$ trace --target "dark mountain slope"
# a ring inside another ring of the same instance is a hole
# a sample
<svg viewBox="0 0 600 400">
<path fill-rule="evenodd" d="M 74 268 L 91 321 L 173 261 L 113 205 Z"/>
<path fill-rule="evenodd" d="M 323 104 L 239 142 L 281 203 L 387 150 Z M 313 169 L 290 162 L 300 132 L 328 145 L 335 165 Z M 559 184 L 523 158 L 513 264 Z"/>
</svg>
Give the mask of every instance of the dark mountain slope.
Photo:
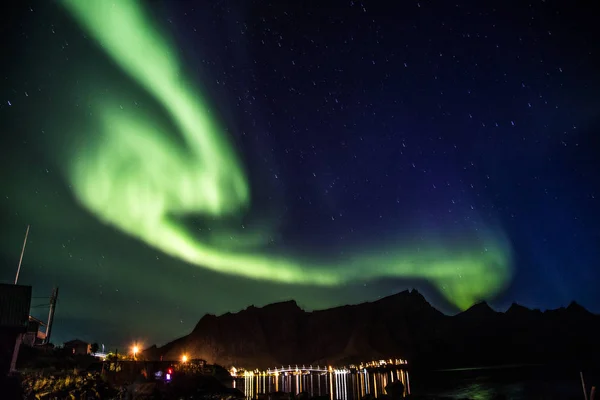
<svg viewBox="0 0 600 400">
<path fill-rule="evenodd" d="M 452 367 L 522 363 L 565 363 L 588 364 L 599 356 L 600 317 L 589 312 L 575 302 L 565 308 L 542 312 L 514 304 L 504 313 L 495 311 L 485 303 L 478 303 L 467 310 L 452 317 L 443 314 L 431 306 L 419 292 L 413 289 L 377 301 L 305 313 L 294 301 L 278 303 L 259 308 L 253 306 L 234 314 L 228 313 L 221 316 L 205 315 L 190 334 L 159 348 L 150 348 L 144 353 L 150 358 L 179 359 L 184 353 L 193 358 L 201 358 L 213 363 L 251 368 L 265 368 L 291 364 L 332 364 L 336 365 L 382 358 L 403 358 L 418 366 L 437 367 Z"/>
</svg>

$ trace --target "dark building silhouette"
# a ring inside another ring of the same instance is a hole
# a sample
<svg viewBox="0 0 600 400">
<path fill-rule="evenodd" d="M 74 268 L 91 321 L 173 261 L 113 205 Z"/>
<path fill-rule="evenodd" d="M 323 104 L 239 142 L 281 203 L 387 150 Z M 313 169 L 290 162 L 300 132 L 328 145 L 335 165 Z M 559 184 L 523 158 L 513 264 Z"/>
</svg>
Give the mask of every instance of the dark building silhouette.
<svg viewBox="0 0 600 400">
<path fill-rule="evenodd" d="M 29 315 L 29 320 L 28 324 L 27 331 L 23 338 L 23 344 L 29 346 L 38 346 L 44 344 L 46 337 L 46 333 L 45 331 L 47 323 Z"/>
<path fill-rule="evenodd" d="M 11 370 L 11 361 L 16 360 L 21 342 L 27 331 L 29 320 L 29 312 L 31 304 L 32 288 L 30 286 L 7 284 L 0 284 L 0 375 L 4 376 Z"/>
<path fill-rule="evenodd" d="M 86 355 L 91 353 L 91 344 L 84 341 L 77 339 L 75 339 L 64 343 L 64 348 L 67 353 L 71 353 L 75 355 Z"/>
</svg>

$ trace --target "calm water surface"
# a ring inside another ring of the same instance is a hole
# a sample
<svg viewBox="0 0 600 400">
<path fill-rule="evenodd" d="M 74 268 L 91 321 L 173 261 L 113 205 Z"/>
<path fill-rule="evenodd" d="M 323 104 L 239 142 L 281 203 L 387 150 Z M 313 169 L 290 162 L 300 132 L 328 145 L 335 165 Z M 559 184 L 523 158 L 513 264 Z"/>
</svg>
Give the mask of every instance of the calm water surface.
<svg viewBox="0 0 600 400">
<path fill-rule="evenodd" d="M 306 392 L 313 396 L 321 396 L 328 395 L 331 400 L 357 400 L 368 394 L 378 396 L 385 393 L 384 389 L 390 382 L 401 381 L 404 385 L 406 394 L 410 393 L 410 381 L 408 373 L 399 369 L 391 371 L 371 373 L 367 372 L 345 373 L 336 373 L 332 372 L 322 373 L 309 373 L 301 375 L 287 374 L 281 374 L 277 377 L 273 376 L 254 376 L 239 378 L 234 381 L 234 386 L 244 392 L 249 399 L 256 399 L 261 393 L 282 392 L 295 393 Z"/>
<path fill-rule="evenodd" d="M 258 376 L 239 378 L 234 382 L 234 386 L 243 391 L 249 399 L 257 399 L 259 394 L 279 391 L 291 393 L 307 392 L 312 396 L 327 396 L 332 400 L 358 400 L 368 394 L 379 396 L 385 393 L 385 387 L 391 382 L 399 380 L 404 383 L 405 394 L 415 394 L 458 399 L 489 400 L 495 399 L 499 395 L 503 395 L 507 399 L 519 400 L 524 399 L 570 399 L 583 397 L 578 372 L 574 371 L 567 372 L 549 368 L 533 367 L 512 367 L 500 369 L 479 369 L 431 372 L 426 374 L 410 373 L 399 369 L 385 372 L 364 372 L 340 374 L 332 373 L 314 373 L 303 375 Z"/>
</svg>

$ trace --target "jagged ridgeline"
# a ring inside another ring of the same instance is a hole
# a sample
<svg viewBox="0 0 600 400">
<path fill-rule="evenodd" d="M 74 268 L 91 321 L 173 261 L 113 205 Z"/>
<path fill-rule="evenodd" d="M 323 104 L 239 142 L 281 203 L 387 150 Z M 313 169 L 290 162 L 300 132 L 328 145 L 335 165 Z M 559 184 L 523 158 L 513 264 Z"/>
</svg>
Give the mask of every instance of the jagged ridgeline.
<svg viewBox="0 0 600 400">
<path fill-rule="evenodd" d="M 248 368 L 269 368 L 291 364 L 324 364 L 337 365 L 368 360 L 394 357 L 408 359 L 410 364 L 431 367 L 458 367 L 462 366 L 557 362 L 582 364 L 597 357 L 600 351 L 597 338 L 600 333 L 600 316 L 591 313 L 576 303 L 571 303 L 568 307 L 542 312 L 514 304 L 505 312 L 496 312 L 485 303 L 478 303 L 467 310 L 454 316 L 447 316 L 430 305 L 420 293 L 413 289 L 373 302 L 339 307 L 320 311 L 306 312 L 293 301 L 272 304 L 261 308 L 252 306 L 235 314 L 229 313 L 220 316 L 204 315 L 190 334 L 158 348 L 154 346 L 144 353 L 149 358 L 179 359 L 182 353 L 225 366 L 233 365 Z"/>
</svg>

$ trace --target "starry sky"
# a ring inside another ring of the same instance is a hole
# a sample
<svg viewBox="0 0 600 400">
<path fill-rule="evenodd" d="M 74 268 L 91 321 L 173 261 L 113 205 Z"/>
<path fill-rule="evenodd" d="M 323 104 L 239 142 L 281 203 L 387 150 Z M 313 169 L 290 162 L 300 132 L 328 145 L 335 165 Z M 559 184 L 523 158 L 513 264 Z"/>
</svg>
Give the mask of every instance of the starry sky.
<svg viewBox="0 0 600 400">
<path fill-rule="evenodd" d="M 373 300 L 409 288 L 418 288 L 438 308 L 452 314 L 482 299 L 501 311 L 515 301 L 534 308 L 557 308 L 575 300 L 595 312 L 600 312 L 597 283 L 600 278 L 600 195 L 599 160 L 600 62 L 594 47 L 597 31 L 583 4 L 555 1 L 421 2 L 313 1 L 154 1 L 88 2 L 18 2 L 2 12 L 2 56 L 0 94 L 1 158 L 2 282 L 13 282 L 27 224 L 32 225 L 19 282 L 34 286 L 33 315 L 46 318 L 44 304 L 54 285 L 61 287 L 53 334 L 55 343 L 76 338 L 122 347 L 133 341 L 160 344 L 189 332 L 203 314 L 233 311 L 292 298 L 308 310 Z"/>
</svg>

